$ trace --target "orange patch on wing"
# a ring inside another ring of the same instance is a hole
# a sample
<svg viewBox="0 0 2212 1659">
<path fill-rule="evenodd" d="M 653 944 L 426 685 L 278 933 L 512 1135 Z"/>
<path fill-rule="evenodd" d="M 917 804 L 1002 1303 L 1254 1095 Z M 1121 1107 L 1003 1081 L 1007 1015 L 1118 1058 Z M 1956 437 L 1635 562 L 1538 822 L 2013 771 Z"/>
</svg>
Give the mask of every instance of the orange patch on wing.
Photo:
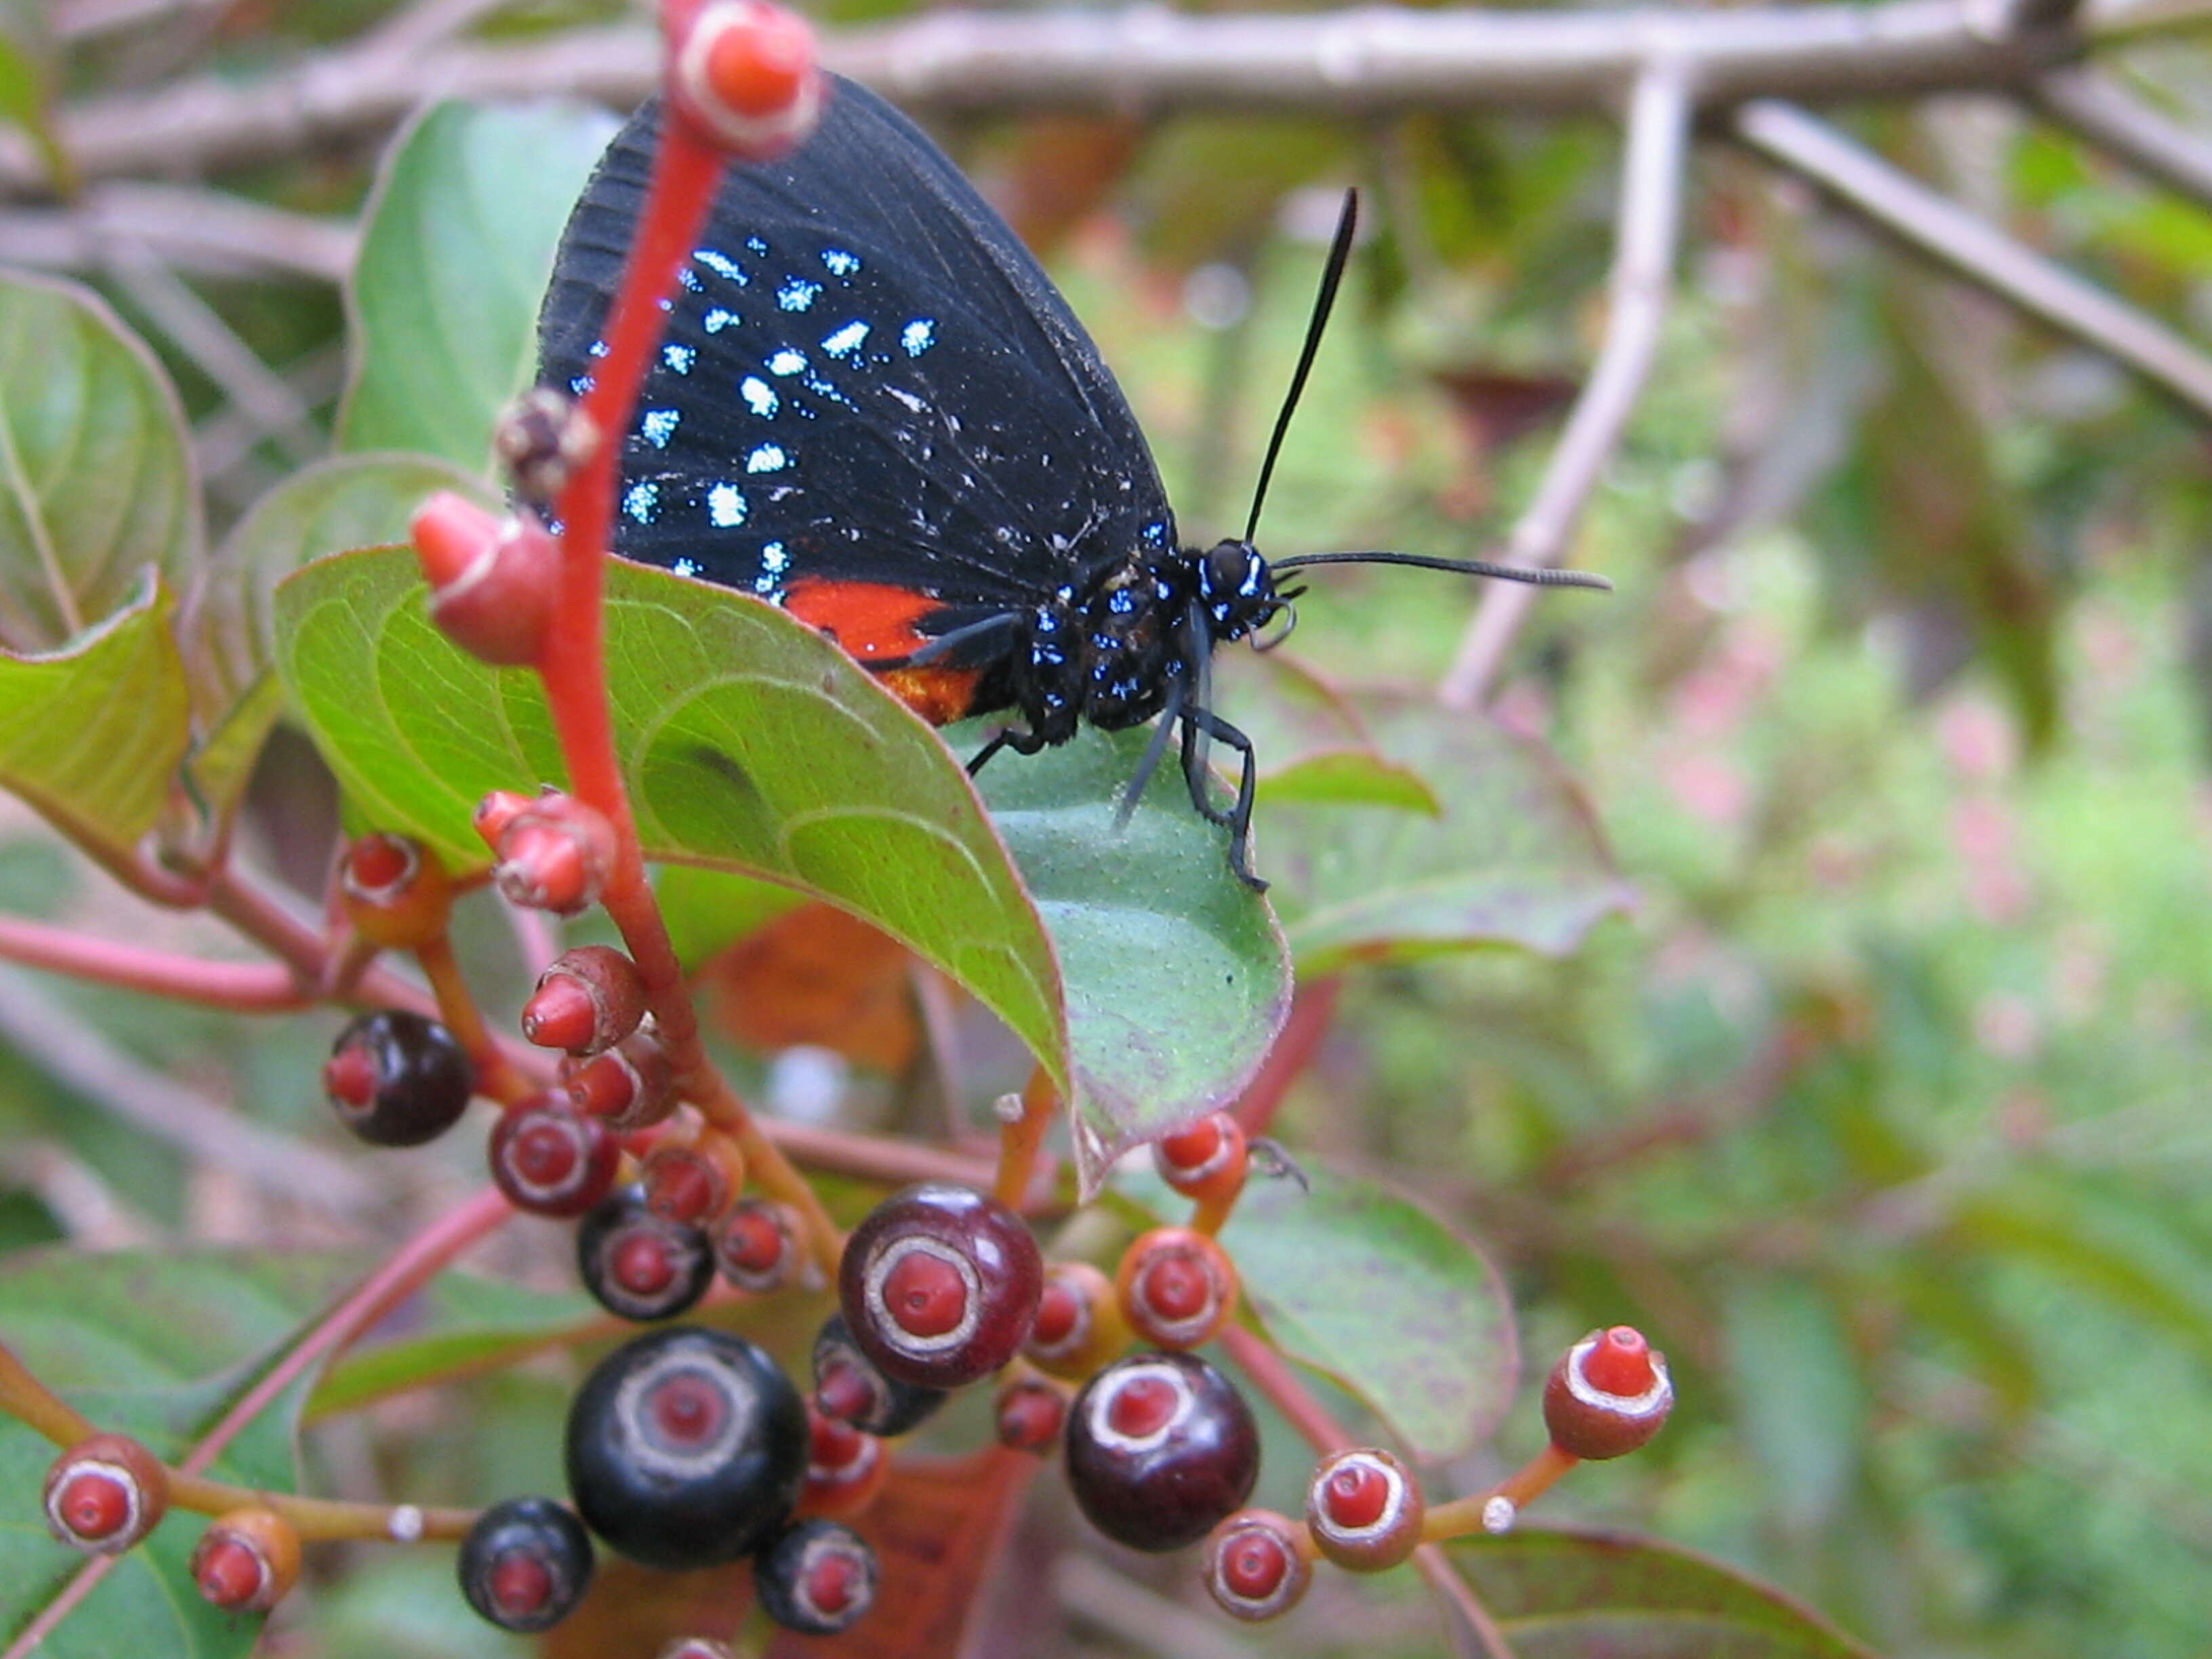
<svg viewBox="0 0 2212 1659">
<path fill-rule="evenodd" d="M 784 595 L 787 611 L 831 637 L 865 667 L 871 667 L 890 690 L 925 720 L 941 726 L 969 713 L 981 670 L 945 665 L 895 666 L 874 671 L 875 659 L 908 656 L 930 642 L 915 624 L 938 607 L 935 599 L 893 585 L 817 580 L 794 581 Z"/>
</svg>

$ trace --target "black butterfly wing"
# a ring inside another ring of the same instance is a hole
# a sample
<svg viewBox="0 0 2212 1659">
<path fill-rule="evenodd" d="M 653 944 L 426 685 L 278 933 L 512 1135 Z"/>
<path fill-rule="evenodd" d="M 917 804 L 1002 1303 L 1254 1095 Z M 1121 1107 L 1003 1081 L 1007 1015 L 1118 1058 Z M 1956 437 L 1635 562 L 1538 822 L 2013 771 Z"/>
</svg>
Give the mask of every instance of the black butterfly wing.
<svg viewBox="0 0 2212 1659">
<path fill-rule="evenodd" d="M 922 633 L 1032 606 L 1102 563 L 1174 544 L 1172 520 L 1148 449 L 1125 400 L 1080 324 L 1011 230 L 918 128 L 863 88 L 835 77 L 820 127 L 781 162 L 734 167 L 725 175 L 623 443 L 617 551 L 780 600 L 810 585 L 872 585 L 931 600 Z M 649 103 L 617 136 L 569 220 L 540 319 L 541 381 L 572 392 L 585 385 L 647 179 L 658 109 Z"/>
</svg>

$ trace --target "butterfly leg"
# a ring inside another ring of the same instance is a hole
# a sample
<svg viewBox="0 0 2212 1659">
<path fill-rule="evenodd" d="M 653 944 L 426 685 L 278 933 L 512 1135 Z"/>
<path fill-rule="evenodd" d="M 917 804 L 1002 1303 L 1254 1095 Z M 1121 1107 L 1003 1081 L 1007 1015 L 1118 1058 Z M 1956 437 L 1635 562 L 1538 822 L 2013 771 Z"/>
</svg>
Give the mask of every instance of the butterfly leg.
<svg viewBox="0 0 2212 1659">
<path fill-rule="evenodd" d="M 1229 861 L 1233 874 L 1255 891 L 1265 891 L 1268 884 L 1252 872 L 1249 860 L 1249 823 L 1256 792 L 1256 759 L 1251 739 L 1243 732 L 1204 708 L 1193 708 L 1185 716 L 1186 775 L 1194 807 L 1209 821 L 1226 826 L 1230 833 Z M 1194 752 L 1193 739 L 1197 730 L 1239 753 L 1242 774 L 1235 802 L 1226 814 L 1213 807 L 1206 795 L 1207 776 L 1201 769 L 1194 773 L 1188 764 Z"/>
<path fill-rule="evenodd" d="M 1032 732 L 1010 727 L 1000 732 L 988 741 L 967 764 L 966 770 L 971 778 L 977 775 L 987 763 L 1003 749 L 1010 748 L 1023 756 L 1033 756 L 1047 746 L 1045 739 Z"/>
</svg>

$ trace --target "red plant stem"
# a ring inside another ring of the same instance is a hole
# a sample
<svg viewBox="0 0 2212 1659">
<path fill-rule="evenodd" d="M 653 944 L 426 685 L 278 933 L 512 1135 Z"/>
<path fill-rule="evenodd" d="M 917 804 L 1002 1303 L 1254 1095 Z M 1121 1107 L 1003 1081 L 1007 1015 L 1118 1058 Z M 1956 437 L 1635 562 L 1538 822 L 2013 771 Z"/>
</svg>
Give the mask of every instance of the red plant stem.
<svg viewBox="0 0 2212 1659">
<path fill-rule="evenodd" d="M 398 1248 L 386 1261 L 326 1314 L 204 1434 L 177 1466 L 182 1474 L 194 1476 L 204 1471 L 245 1427 L 315 1363 L 348 1346 L 393 1307 L 426 1283 L 465 1249 L 494 1231 L 514 1213 L 502 1194 L 488 1187 L 444 1214 Z"/>
<path fill-rule="evenodd" d="M 313 1005 L 315 997 L 292 970 L 278 963 L 213 962 L 112 942 L 38 923 L 0 917 L 0 959 L 87 981 L 242 1013 L 291 1012 Z"/>
<path fill-rule="evenodd" d="M 1255 1074 L 1231 1109 L 1249 1136 L 1264 1133 L 1294 1080 L 1310 1063 L 1332 1024 L 1341 988 L 1340 979 L 1332 974 L 1298 986 L 1283 1029 Z"/>
<path fill-rule="evenodd" d="M 469 1055 L 475 1070 L 476 1091 L 510 1107 L 535 1093 L 534 1085 L 509 1063 L 487 1025 L 455 957 L 449 936 L 443 933 L 416 949 L 415 955 L 436 998 L 441 1018 Z"/>
<path fill-rule="evenodd" d="M 1354 1443 L 1299 1381 L 1283 1358 L 1259 1337 L 1241 1325 L 1231 1323 L 1219 1334 L 1224 1347 L 1255 1384 L 1316 1451 L 1324 1454 L 1348 1448 Z"/>
<path fill-rule="evenodd" d="M 1041 1066 L 1035 1067 L 1020 1096 L 1018 1114 L 1001 1121 L 1000 1153 L 992 1187 L 993 1194 L 1000 1202 L 1018 1211 L 1032 1186 L 1042 1140 L 1057 1104 L 1056 1092 L 1048 1076 Z"/>
</svg>

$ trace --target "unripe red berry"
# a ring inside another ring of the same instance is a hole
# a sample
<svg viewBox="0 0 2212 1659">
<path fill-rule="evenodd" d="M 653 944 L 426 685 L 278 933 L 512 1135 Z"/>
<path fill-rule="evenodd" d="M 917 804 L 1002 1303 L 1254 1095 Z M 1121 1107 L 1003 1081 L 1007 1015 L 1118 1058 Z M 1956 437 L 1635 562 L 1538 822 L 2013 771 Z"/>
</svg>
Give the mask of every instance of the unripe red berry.
<svg viewBox="0 0 2212 1659">
<path fill-rule="evenodd" d="M 411 838 L 379 833 L 362 836 L 349 847 L 341 867 L 340 887 L 349 923 L 360 938 L 381 949 L 415 949 L 445 933 L 453 897 L 452 883 L 436 854 Z"/>
<path fill-rule="evenodd" d="M 610 1048 L 635 1030 L 647 1009 L 646 987 L 635 963 L 622 951 L 605 945 L 585 945 L 565 951 L 542 973 L 520 1018 L 525 1039 L 539 1047 L 562 1049 L 578 1056 L 594 1054 Z"/>
<path fill-rule="evenodd" d="M 1030 1330 L 1042 1289 L 1042 1261 L 1033 1237 L 1021 1219 L 995 1199 L 946 1183 L 923 1183 L 892 1195 L 864 1218 L 848 1241 L 838 1274 L 840 1302 L 854 1339 L 875 1364 L 893 1379 L 933 1389 L 953 1389 L 988 1375 L 1010 1360 Z"/>
<path fill-rule="evenodd" d="M 1048 1373 L 1073 1381 L 1084 1381 L 1129 1345 L 1129 1329 L 1112 1282 L 1094 1265 L 1079 1261 L 1048 1264 L 1036 1312 L 1021 1352 Z"/>
<path fill-rule="evenodd" d="M 822 93 L 811 28 L 796 15 L 758 0 L 709 0 L 671 40 L 675 52 L 672 87 L 678 109 L 710 141 L 744 158 L 760 160 L 782 154 L 802 139 L 819 118 Z"/>
<path fill-rule="evenodd" d="M 494 429 L 494 451 L 522 500 L 541 508 L 549 508 L 577 468 L 588 460 L 598 447 L 598 430 L 571 398 L 551 387 L 538 386 L 526 389 L 501 411 Z"/>
<path fill-rule="evenodd" d="M 551 1097 L 540 1097 L 507 1110 L 492 1131 L 488 1158 L 494 1182 L 515 1206 L 530 1213 L 558 1217 L 580 1215 L 595 1206 L 613 1188 L 623 1149 L 605 1122 L 577 1112 L 570 1104 Z"/>
<path fill-rule="evenodd" d="M 1226 1203 L 1240 1192 L 1249 1171 L 1249 1148 L 1245 1133 L 1233 1115 L 1216 1111 L 1155 1143 L 1154 1166 L 1164 1180 L 1178 1193 L 1198 1200 Z"/>
<path fill-rule="evenodd" d="M 1674 1395 L 1663 1355 L 1650 1349 L 1642 1334 L 1632 1327 L 1620 1326 L 1593 1332 L 1570 1348 L 1549 1374 L 1543 1394 L 1543 1413 L 1553 1444 L 1579 1460 L 1599 1461 L 1623 1455 L 1639 1448 L 1656 1433 L 1673 1409 Z"/>
<path fill-rule="evenodd" d="M 189 1571 L 203 1598 L 225 1611 L 267 1611 L 296 1584 L 301 1562 L 301 1543 L 293 1525 L 270 1509 L 252 1507 L 230 1511 L 210 1522 L 196 1547 L 190 1561 Z"/>
<path fill-rule="evenodd" d="M 1236 1619 L 1254 1622 L 1272 1619 L 1296 1606 L 1312 1582 L 1310 1563 L 1298 1547 L 1299 1528 L 1289 1518 L 1270 1510 L 1243 1510 L 1220 1523 L 1208 1540 L 1203 1561 L 1206 1588 L 1219 1607 Z"/>
<path fill-rule="evenodd" d="M 533 665 L 540 660 L 550 621 L 560 558 L 559 548 L 541 522 L 528 510 L 498 520 L 453 492 L 439 492 L 418 507 L 411 524 L 411 537 L 430 590 L 429 615 L 442 633 L 481 660 L 498 665 Z"/>
<path fill-rule="evenodd" d="M 798 1218 L 787 1206 L 755 1196 L 738 1200 L 724 1218 L 714 1232 L 717 1261 L 723 1276 L 736 1288 L 757 1294 L 770 1292 L 796 1280 L 803 1262 Z"/>
<path fill-rule="evenodd" d="M 1057 1440 L 1066 1418 L 1066 1400 L 1059 1389 L 1036 1377 L 1010 1382 L 1000 1389 L 994 1405 L 995 1430 L 1000 1443 L 1013 1450 L 1041 1454 L 1048 1452 Z"/>
<path fill-rule="evenodd" d="M 762 1610 L 779 1626 L 811 1635 L 830 1635 L 850 1627 L 868 1612 L 877 1595 L 878 1564 L 872 1549 L 848 1528 L 835 1522 L 816 1519 L 794 1523 L 756 1558 L 754 1580 Z"/>
<path fill-rule="evenodd" d="M 617 842 L 612 826 L 602 814 L 573 796 L 549 790 L 506 823 L 496 842 L 494 879 L 501 892 L 513 903 L 566 915 L 579 913 L 597 902 L 617 862 Z"/>
<path fill-rule="evenodd" d="M 483 796 L 472 812 L 471 824 L 488 848 L 496 853 L 500 839 L 509 825 L 534 804 L 534 799 L 514 791 L 494 790 Z"/>
<path fill-rule="evenodd" d="M 1306 1519 L 1315 1543 L 1327 1558 L 1341 1567 L 1358 1571 L 1380 1571 L 1406 1560 L 1420 1542 L 1426 1506 L 1417 1483 L 1396 1457 L 1380 1449 L 1358 1449 L 1333 1453 L 1321 1461 L 1307 1489 Z"/>
<path fill-rule="evenodd" d="M 47 1524 L 58 1540 L 84 1551 L 118 1555 L 131 1547 L 160 1523 L 168 1502 L 167 1470 L 143 1444 L 121 1434 L 104 1433 L 89 1437 L 61 1454 L 47 1470 L 42 1500 Z"/>
<path fill-rule="evenodd" d="M 890 1474 L 890 1462 L 881 1438 L 810 1406 L 810 1458 L 798 1506 L 799 1515 L 844 1518 L 861 1512 L 878 1496 Z"/>
<path fill-rule="evenodd" d="M 1165 1226 L 1143 1234 L 1125 1251 L 1115 1280 L 1116 1297 L 1126 1321 L 1145 1340 L 1160 1347 L 1191 1348 L 1213 1338 L 1236 1307 L 1238 1278 L 1227 1255 L 1212 1237 L 1189 1229 Z"/>
<path fill-rule="evenodd" d="M 642 1029 L 621 1040 L 613 1048 L 585 1060 L 564 1060 L 560 1068 L 561 1083 L 576 1108 L 621 1133 L 653 1127 L 672 1116 L 678 1104 L 674 1073 L 665 1048 L 653 1032 Z"/>
<path fill-rule="evenodd" d="M 641 1179 L 648 1208 L 666 1220 L 704 1226 L 727 1208 L 744 1172 L 744 1158 L 731 1138 L 711 1129 L 690 1145 L 657 1145 L 645 1162 Z"/>
</svg>

